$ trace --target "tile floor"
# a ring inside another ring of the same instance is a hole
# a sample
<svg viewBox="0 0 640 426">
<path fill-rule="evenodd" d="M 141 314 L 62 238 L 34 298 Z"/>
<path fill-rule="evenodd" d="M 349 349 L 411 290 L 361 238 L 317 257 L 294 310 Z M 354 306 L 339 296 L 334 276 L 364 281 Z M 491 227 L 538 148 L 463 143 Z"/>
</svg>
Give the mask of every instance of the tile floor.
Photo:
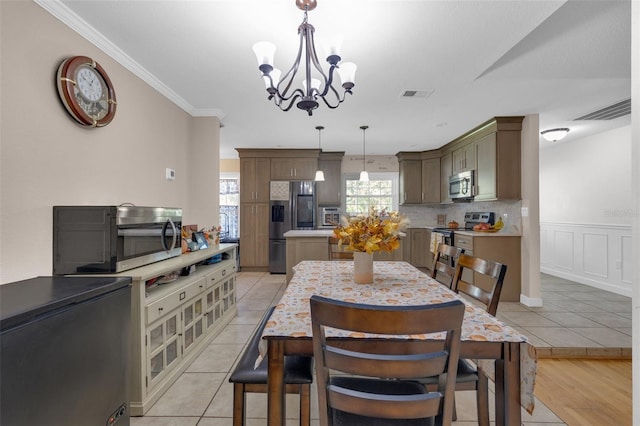
<svg viewBox="0 0 640 426">
<path fill-rule="evenodd" d="M 238 274 L 237 285 L 238 315 L 214 340 L 148 412 L 146 416 L 131 418 L 131 426 L 230 426 L 232 422 L 232 386 L 228 381 L 228 375 L 244 346 L 267 307 L 279 300 L 284 287 L 285 276 L 262 273 L 243 272 Z M 615 355 L 624 352 L 630 355 L 631 339 L 631 299 L 549 276 L 544 275 L 542 288 L 544 304 L 543 308 L 528 308 L 516 303 L 502 303 L 497 316 L 529 336 L 538 349 L 549 356 L 563 353 L 576 354 L 583 353 L 595 356 L 611 353 Z M 266 426 L 266 394 L 247 394 L 247 426 Z M 475 425 L 476 412 L 473 392 L 458 392 L 456 397 L 458 420 L 455 425 Z M 565 424 L 540 401 L 536 401 L 536 408 L 532 416 L 523 411 L 523 424 L 528 426 L 543 425 L 561 425 Z M 287 406 L 287 425 L 297 425 L 297 396 L 289 394 Z M 318 426 L 318 413 L 315 389 L 312 385 L 312 426 Z M 491 420 L 494 420 L 493 403 L 491 399 Z"/>
</svg>

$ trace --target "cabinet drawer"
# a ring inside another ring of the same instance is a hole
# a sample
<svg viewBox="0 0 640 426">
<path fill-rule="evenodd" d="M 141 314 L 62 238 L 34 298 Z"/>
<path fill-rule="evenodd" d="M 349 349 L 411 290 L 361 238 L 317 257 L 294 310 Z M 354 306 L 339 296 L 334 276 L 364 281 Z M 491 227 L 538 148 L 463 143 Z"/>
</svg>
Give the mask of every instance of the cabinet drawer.
<svg viewBox="0 0 640 426">
<path fill-rule="evenodd" d="M 204 291 L 206 284 L 205 278 L 203 277 L 179 289 L 163 298 L 151 303 L 146 306 L 147 323 L 151 323 L 166 314 L 166 313 L 179 306 L 187 300 Z"/>
<path fill-rule="evenodd" d="M 232 274 L 236 272 L 236 266 L 234 262 L 225 262 L 226 264 L 220 266 L 207 275 L 207 288 L 211 288 L 217 282 L 228 277 Z"/>
<path fill-rule="evenodd" d="M 456 234 L 454 236 L 454 245 L 457 247 L 465 249 L 465 251 L 472 251 L 473 249 L 473 237 L 464 235 Z"/>
</svg>

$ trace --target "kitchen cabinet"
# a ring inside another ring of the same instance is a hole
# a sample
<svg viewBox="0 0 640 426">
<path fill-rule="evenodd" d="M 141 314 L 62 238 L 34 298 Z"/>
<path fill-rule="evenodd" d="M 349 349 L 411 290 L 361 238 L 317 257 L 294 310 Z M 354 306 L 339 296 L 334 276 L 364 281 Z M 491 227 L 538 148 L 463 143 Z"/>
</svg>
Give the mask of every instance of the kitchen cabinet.
<svg viewBox="0 0 640 426">
<path fill-rule="evenodd" d="M 410 263 L 414 266 L 420 268 L 431 268 L 432 264 L 432 254 L 430 251 L 430 245 L 431 231 L 426 228 L 411 228 L 408 230 L 409 237 Z"/>
<path fill-rule="evenodd" d="M 267 270 L 269 261 L 269 203 L 241 203 L 240 208 L 240 266 L 243 268 L 253 268 L 248 270 Z"/>
<path fill-rule="evenodd" d="M 325 181 L 316 182 L 317 201 L 319 206 L 341 206 L 341 172 L 342 158 L 345 152 L 330 152 L 326 153 L 322 152 L 318 160 L 318 169 L 324 172 Z"/>
<path fill-rule="evenodd" d="M 421 160 L 404 160 L 399 163 L 399 196 L 400 204 L 421 204 L 422 200 L 421 184 L 422 180 L 422 165 Z"/>
<path fill-rule="evenodd" d="M 271 165 L 271 160 L 268 158 L 240 158 L 240 203 L 249 202 L 253 203 L 258 202 L 268 202 L 269 198 Z"/>
<path fill-rule="evenodd" d="M 521 286 L 521 259 L 520 236 L 492 234 L 477 232 L 462 233 L 456 232 L 454 236 L 454 246 L 465 249 L 465 254 L 482 258 L 488 260 L 495 261 L 507 265 L 507 270 L 500 298 L 501 301 L 520 302 Z M 477 285 L 489 291 L 493 284 L 489 277 L 466 270 L 462 278 Z"/>
<path fill-rule="evenodd" d="M 453 174 L 465 171 L 472 170 L 476 169 L 476 148 L 474 143 L 469 143 L 456 149 L 452 153 L 452 170 Z"/>
<path fill-rule="evenodd" d="M 521 199 L 521 152 L 520 129 L 502 129 L 498 127 L 497 131 L 484 135 L 475 142 L 477 159 L 475 201 L 481 201 L 503 199 Z"/>
<path fill-rule="evenodd" d="M 453 174 L 452 163 L 452 152 L 446 152 L 441 156 L 440 161 L 440 202 L 443 204 L 448 203 L 452 203 L 452 201 L 449 197 L 449 177 Z"/>
<path fill-rule="evenodd" d="M 236 244 L 220 244 L 211 247 L 109 276 L 131 277 L 131 329 L 129 387 L 129 411 L 132 416 L 143 416 L 208 345 L 236 315 Z M 159 278 L 192 266 L 196 267 L 187 275 L 163 284 L 152 284 Z M 220 262 L 208 265 L 200 263 L 216 255 L 222 256 Z"/>
<path fill-rule="evenodd" d="M 318 162 L 317 158 L 277 158 L 271 157 L 270 176 L 271 180 L 313 180 L 318 166 Z"/>
<path fill-rule="evenodd" d="M 422 180 L 422 204 L 429 204 L 440 203 L 441 199 L 441 160 L 439 156 L 438 157 L 425 159 L 422 160 L 422 168 L 421 172 Z"/>
</svg>

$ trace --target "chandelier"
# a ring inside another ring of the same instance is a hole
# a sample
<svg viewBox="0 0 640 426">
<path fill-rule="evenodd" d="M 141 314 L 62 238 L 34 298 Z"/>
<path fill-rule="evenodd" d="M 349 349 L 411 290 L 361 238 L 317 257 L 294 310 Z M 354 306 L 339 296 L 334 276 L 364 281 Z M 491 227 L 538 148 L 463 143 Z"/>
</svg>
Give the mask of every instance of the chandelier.
<svg viewBox="0 0 640 426">
<path fill-rule="evenodd" d="M 356 68 L 356 64 L 349 62 L 340 63 L 341 59 L 338 45 L 330 46 L 326 60 L 330 65 L 327 76 L 320 65 L 315 49 L 314 34 L 315 29 L 308 21 L 307 12 L 316 8 L 318 0 L 296 0 L 297 7 L 304 11 L 304 18 L 297 30 L 300 38 L 298 52 L 295 62 L 281 79 L 281 71 L 273 67 L 273 59 L 276 48 L 274 44 L 263 41 L 256 43 L 253 47 L 266 87 L 269 100 L 273 99 L 275 104 L 283 111 L 289 111 L 294 104 L 300 109 L 305 110 L 310 117 L 314 109 L 319 107 L 319 98 L 331 109 L 337 108 L 345 99 L 347 93 L 352 95 Z M 302 87 L 296 87 L 294 81 L 301 64 L 301 58 L 304 62 L 304 75 L 302 79 Z M 336 70 L 339 76 L 344 90 L 341 95 L 334 85 L 334 74 Z"/>
</svg>

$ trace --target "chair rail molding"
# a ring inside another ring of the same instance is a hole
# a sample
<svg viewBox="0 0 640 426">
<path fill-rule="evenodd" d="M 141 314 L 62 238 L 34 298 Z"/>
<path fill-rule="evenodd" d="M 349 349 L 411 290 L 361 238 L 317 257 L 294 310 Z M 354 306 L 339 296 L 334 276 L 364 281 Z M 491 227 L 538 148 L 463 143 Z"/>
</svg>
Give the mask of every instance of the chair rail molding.
<svg viewBox="0 0 640 426">
<path fill-rule="evenodd" d="M 633 282 L 632 225 L 587 224 L 550 222 L 540 222 L 541 272 L 567 279 L 626 296 L 631 297 Z"/>
</svg>

